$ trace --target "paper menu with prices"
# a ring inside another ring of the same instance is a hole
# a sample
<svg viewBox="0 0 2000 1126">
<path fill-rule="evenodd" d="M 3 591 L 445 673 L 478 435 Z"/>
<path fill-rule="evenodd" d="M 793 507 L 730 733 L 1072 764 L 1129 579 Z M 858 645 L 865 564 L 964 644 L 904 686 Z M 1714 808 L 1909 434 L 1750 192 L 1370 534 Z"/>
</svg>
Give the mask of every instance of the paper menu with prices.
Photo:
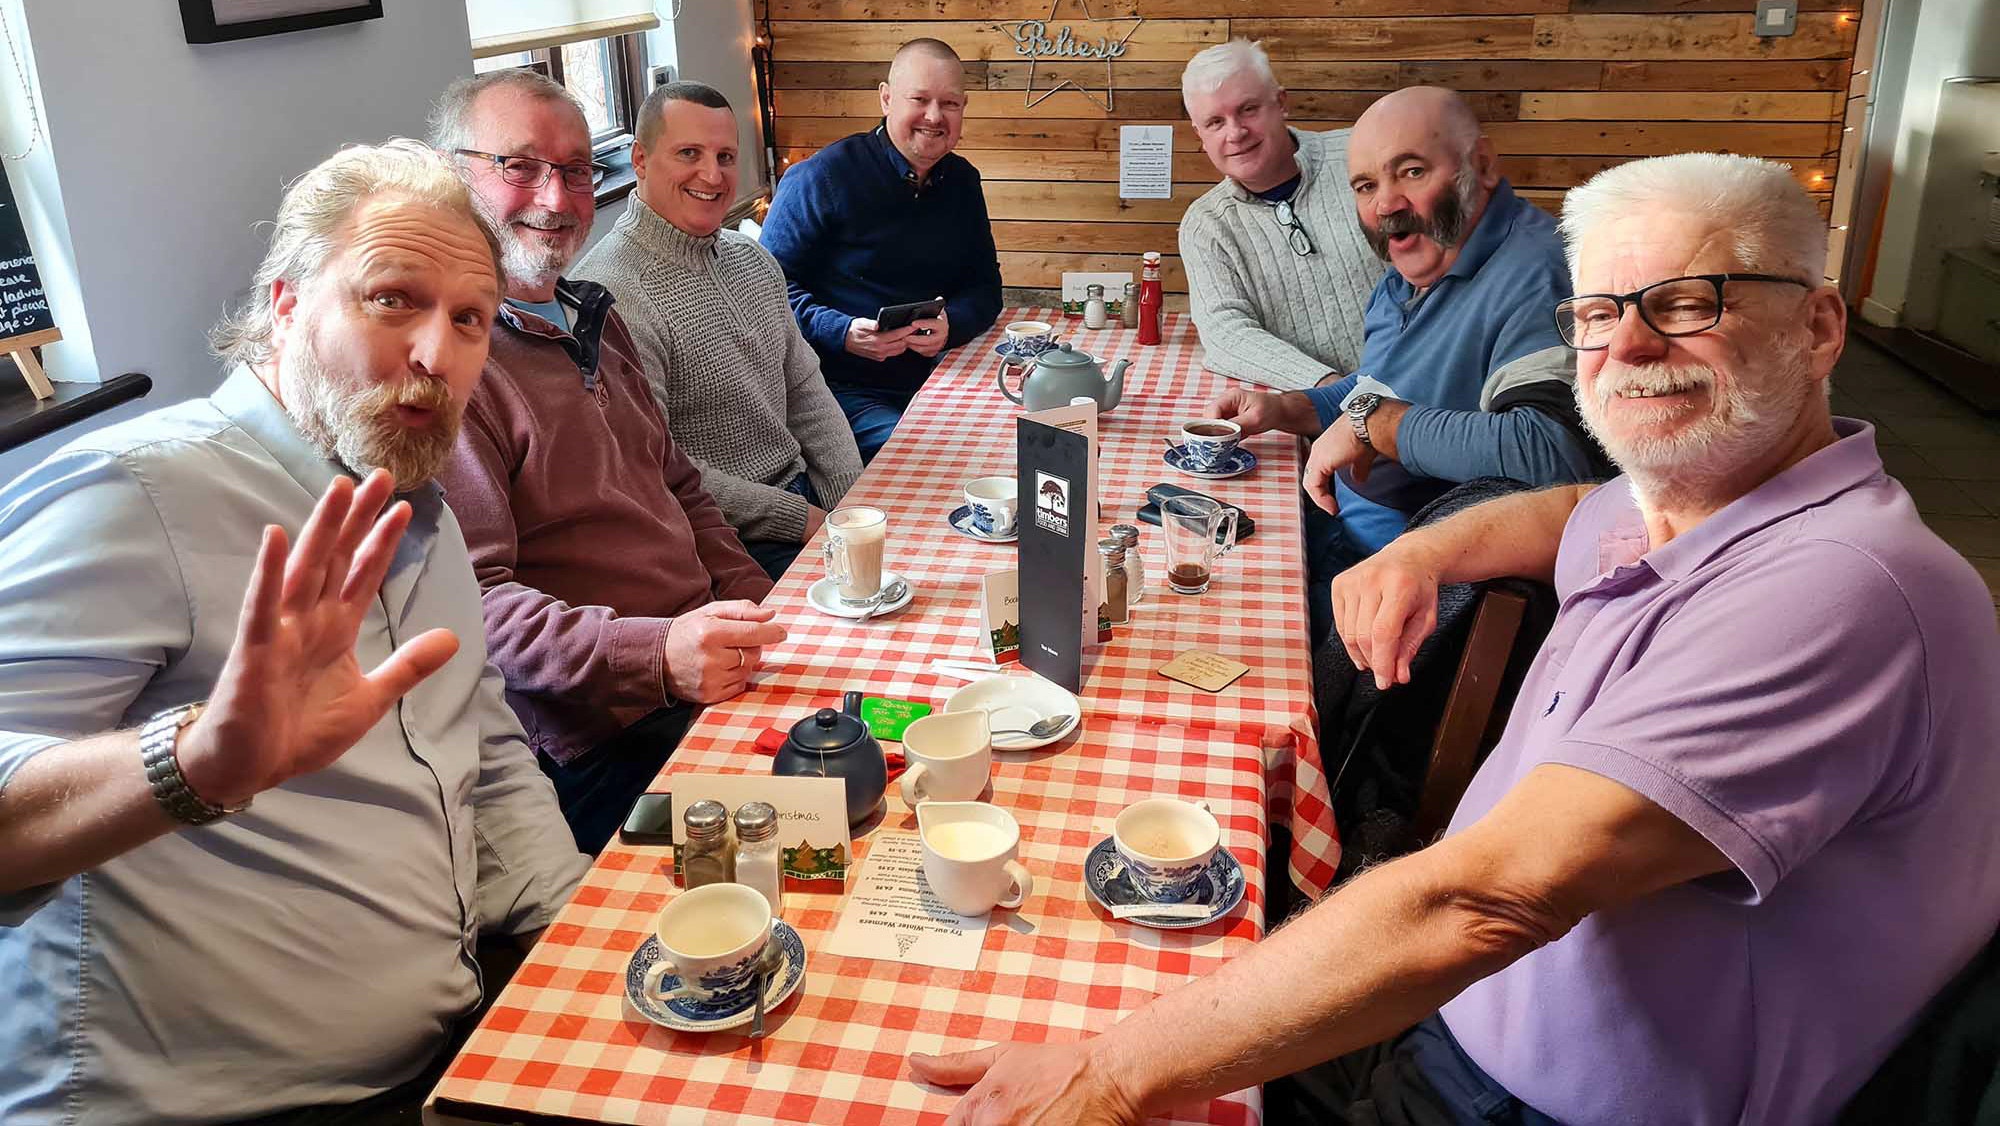
<svg viewBox="0 0 2000 1126">
<path fill-rule="evenodd" d="M 960 970 L 975 970 L 983 945 L 989 917 L 963 917 L 948 910 L 930 890 L 922 871 L 922 846 L 918 834 L 883 831 L 878 833 L 824 949 L 831 954 Z"/>
<path fill-rule="evenodd" d="M 1120 164 L 1119 197 L 1127 199 L 1170 199 L 1172 194 L 1173 127 L 1169 125 L 1125 125 L 1120 127 Z"/>
</svg>

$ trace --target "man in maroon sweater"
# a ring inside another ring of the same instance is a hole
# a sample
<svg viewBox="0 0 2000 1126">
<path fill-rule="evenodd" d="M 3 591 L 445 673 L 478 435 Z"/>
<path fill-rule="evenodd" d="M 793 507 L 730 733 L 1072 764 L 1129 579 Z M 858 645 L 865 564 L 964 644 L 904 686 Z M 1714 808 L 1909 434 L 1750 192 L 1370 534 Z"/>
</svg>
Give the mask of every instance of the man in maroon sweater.
<svg viewBox="0 0 2000 1126">
<path fill-rule="evenodd" d="M 581 250 L 594 213 L 590 136 L 582 110 L 564 89 L 530 72 L 509 70 L 463 80 L 447 90 L 432 117 L 433 144 L 455 160 L 502 244 L 507 300 L 493 326 L 490 356 L 450 460 L 438 478 L 463 529 L 481 587 L 488 648 L 581 849 L 596 853 L 658 773 L 699 706 L 743 691 L 764 647 L 785 639 L 770 610 L 756 605 L 773 585 L 701 485 L 699 469 L 675 447 L 640 366 L 639 354 L 604 287 L 559 277 Z"/>
</svg>

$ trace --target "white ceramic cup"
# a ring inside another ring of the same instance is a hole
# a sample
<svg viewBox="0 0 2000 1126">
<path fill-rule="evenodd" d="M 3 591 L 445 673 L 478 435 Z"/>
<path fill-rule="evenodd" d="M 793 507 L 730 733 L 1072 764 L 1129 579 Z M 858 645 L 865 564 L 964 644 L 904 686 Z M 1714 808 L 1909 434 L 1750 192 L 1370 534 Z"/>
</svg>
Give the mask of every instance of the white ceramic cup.
<svg viewBox="0 0 2000 1126">
<path fill-rule="evenodd" d="M 661 950 L 661 958 L 647 969 L 644 980 L 646 994 L 665 1000 L 683 996 L 705 1001 L 748 1000 L 755 983 L 755 967 L 772 935 L 772 917 L 769 903 L 758 890 L 739 883 L 709 884 L 680 893 L 667 903 L 656 920 L 655 935 Z M 661 992 L 662 979 L 668 974 L 681 978 L 681 985 L 672 991 Z"/>
<path fill-rule="evenodd" d="M 921 839 L 923 872 L 931 890 L 948 910 L 963 916 L 985 915 L 996 907 L 1017 908 L 1033 893 L 1034 879 L 1018 859 L 1019 827 L 1012 815 L 1002 808 L 983 802 L 931 802 L 916 806 Z"/>
<path fill-rule="evenodd" d="M 1016 533 L 1018 502 L 1018 483 L 1016 477 L 990 476 L 972 480 L 963 487 L 963 498 L 970 508 L 973 527 L 982 534 L 995 537 L 1011 536 Z"/>
<path fill-rule="evenodd" d="M 1146 898 L 1162 902 L 1177 902 L 1188 897 L 1219 846 L 1219 824 L 1205 805 L 1169 798 L 1146 799 L 1126 808 L 1114 822 L 1113 843 L 1135 886 Z"/>
<path fill-rule="evenodd" d="M 1223 419 L 1200 419 L 1185 423 L 1181 429 L 1181 448 L 1193 468 L 1204 470 L 1216 469 L 1227 461 L 1242 439 L 1242 427 L 1235 422 Z"/>
<path fill-rule="evenodd" d="M 907 768 L 900 781 L 900 792 L 905 803 L 913 808 L 926 801 L 971 801 L 980 797 L 988 783 L 991 766 L 990 716 L 984 711 L 936 712 L 912 722 L 903 734 L 902 744 Z"/>
<path fill-rule="evenodd" d="M 1006 324 L 1004 331 L 1010 352 L 1020 358 L 1031 358 L 1049 349 L 1055 342 L 1055 327 L 1047 322 L 1031 321 L 1022 321 Z"/>
</svg>

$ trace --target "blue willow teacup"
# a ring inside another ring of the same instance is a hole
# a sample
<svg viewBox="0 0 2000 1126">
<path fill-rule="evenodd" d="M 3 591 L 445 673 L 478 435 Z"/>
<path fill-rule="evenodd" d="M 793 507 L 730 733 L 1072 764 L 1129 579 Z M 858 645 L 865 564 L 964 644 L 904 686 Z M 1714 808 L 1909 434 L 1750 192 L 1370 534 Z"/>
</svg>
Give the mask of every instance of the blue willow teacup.
<svg viewBox="0 0 2000 1126">
<path fill-rule="evenodd" d="M 1193 895 L 1219 844 L 1219 825 L 1205 805 L 1168 798 L 1142 800 L 1123 811 L 1114 823 L 1113 844 L 1135 888 L 1148 900 L 1167 903 L 1184 901 Z"/>
<path fill-rule="evenodd" d="M 1016 533 L 1018 484 L 1016 478 L 1003 476 L 977 478 L 965 485 L 963 493 L 964 500 L 970 509 L 970 523 L 979 534 L 994 537 L 1009 537 Z"/>
<path fill-rule="evenodd" d="M 1031 360 L 1054 346 L 1056 334 L 1053 324 L 1036 321 L 1023 321 L 1008 324 L 1004 330 L 1008 351 L 1015 360 Z"/>
<path fill-rule="evenodd" d="M 1229 460 L 1242 438 L 1242 427 L 1235 422 L 1222 419 L 1203 419 L 1185 423 L 1181 429 L 1181 451 L 1190 468 L 1206 471 L 1217 469 Z"/>
<path fill-rule="evenodd" d="M 760 892 L 745 885 L 719 883 L 688 890 L 671 899 L 658 915 L 655 934 L 662 955 L 647 969 L 644 981 L 645 994 L 664 1000 L 684 998 L 708 1004 L 729 1005 L 748 1003 L 752 998 L 757 964 L 770 938 L 773 923 L 769 903 Z M 676 975 L 682 983 L 674 989 L 662 992 L 663 977 Z"/>
</svg>

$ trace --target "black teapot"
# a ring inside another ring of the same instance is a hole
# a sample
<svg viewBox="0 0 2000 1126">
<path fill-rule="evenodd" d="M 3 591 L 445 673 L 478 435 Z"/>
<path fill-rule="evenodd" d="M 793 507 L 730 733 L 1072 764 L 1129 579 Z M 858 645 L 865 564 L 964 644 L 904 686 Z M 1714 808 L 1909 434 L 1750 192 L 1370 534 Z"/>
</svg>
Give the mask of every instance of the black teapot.
<svg viewBox="0 0 2000 1126">
<path fill-rule="evenodd" d="M 776 751 L 772 770 L 775 775 L 844 778 L 846 786 L 846 811 L 851 826 L 860 824 L 876 812 L 886 790 L 888 778 L 886 759 L 882 748 L 860 717 L 861 692 L 846 692 L 840 712 L 826 707 L 793 725 L 782 747 Z"/>
</svg>

